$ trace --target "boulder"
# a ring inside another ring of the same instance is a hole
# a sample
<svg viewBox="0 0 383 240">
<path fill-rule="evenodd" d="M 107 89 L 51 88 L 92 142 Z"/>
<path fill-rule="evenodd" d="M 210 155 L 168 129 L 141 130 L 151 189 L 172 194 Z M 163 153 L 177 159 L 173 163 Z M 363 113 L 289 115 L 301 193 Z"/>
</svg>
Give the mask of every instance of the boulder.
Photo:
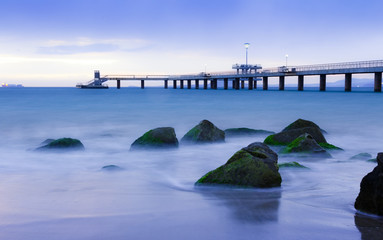
<svg viewBox="0 0 383 240">
<path fill-rule="evenodd" d="M 62 138 L 55 140 L 51 141 L 47 144 L 43 146 L 36 149 L 37 150 L 66 150 L 64 151 L 71 150 L 83 150 L 85 149 L 83 144 L 79 140 L 70 138 Z"/>
<path fill-rule="evenodd" d="M 374 214 L 378 215 L 383 216 L 383 152 L 377 154 L 377 160 L 378 166 L 375 167 L 372 172 L 368 173 L 362 180 L 360 186 L 360 192 L 355 202 L 355 208 L 363 212 Z"/>
<path fill-rule="evenodd" d="M 197 125 L 185 134 L 181 140 L 182 143 L 205 143 L 224 142 L 225 140 L 225 132 L 216 127 L 214 124 L 207 120 L 203 120 Z"/>
<path fill-rule="evenodd" d="M 219 184 L 232 185 L 246 187 L 252 187 L 267 188 L 280 186 L 282 180 L 278 170 L 278 155 L 266 145 L 262 143 L 257 142 L 251 144 L 235 153 L 224 165 L 206 174 L 196 182 L 196 185 L 207 184 Z"/>
<path fill-rule="evenodd" d="M 320 146 L 310 134 L 306 133 L 304 133 L 293 141 L 286 147 L 282 149 L 281 153 L 298 153 L 304 156 L 316 157 L 331 158 L 331 155 L 324 149 Z"/>
<path fill-rule="evenodd" d="M 279 133 L 268 136 L 265 140 L 264 143 L 270 145 L 287 145 L 303 134 L 307 133 L 311 135 L 316 141 L 318 143 L 327 143 L 327 142 L 322 133 L 318 128 L 312 127 L 303 127 L 305 128 L 294 129 L 283 131 Z"/>
<path fill-rule="evenodd" d="M 372 159 L 372 155 L 368 153 L 360 153 L 358 154 L 351 157 L 350 156 L 350 160 L 367 160 Z"/>
<path fill-rule="evenodd" d="M 151 148 L 153 149 L 158 148 L 156 149 L 163 148 L 177 148 L 178 146 L 178 140 L 177 140 L 174 128 L 170 127 L 163 127 L 159 128 L 153 129 L 147 132 L 132 143 L 131 146 L 130 150 L 144 149 Z"/>
<path fill-rule="evenodd" d="M 296 129 L 304 128 L 307 127 L 311 127 L 319 129 L 322 133 L 326 133 L 326 131 L 321 129 L 318 125 L 311 121 L 300 119 L 299 119 L 292 123 L 282 130 L 282 132 L 285 131 Z"/>
<path fill-rule="evenodd" d="M 301 168 L 308 169 L 308 167 L 302 165 L 297 162 L 293 161 L 294 162 L 290 162 L 279 164 L 278 163 L 279 168 Z"/>
<path fill-rule="evenodd" d="M 231 128 L 224 130 L 225 133 L 225 137 L 236 137 L 245 136 L 262 135 L 267 135 L 274 134 L 274 132 L 263 130 L 259 130 L 247 128 Z"/>
<path fill-rule="evenodd" d="M 103 166 L 101 170 L 106 171 L 111 171 L 109 172 L 116 171 L 121 171 L 124 169 L 116 165 L 105 165 L 107 166 Z"/>
</svg>

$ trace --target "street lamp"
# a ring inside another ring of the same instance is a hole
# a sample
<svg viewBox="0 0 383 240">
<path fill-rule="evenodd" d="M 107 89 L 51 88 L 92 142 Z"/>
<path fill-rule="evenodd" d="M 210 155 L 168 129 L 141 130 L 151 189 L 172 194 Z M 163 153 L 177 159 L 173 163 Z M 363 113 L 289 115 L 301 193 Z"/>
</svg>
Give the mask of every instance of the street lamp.
<svg viewBox="0 0 383 240">
<path fill-rule="evenodd" d="M 206 75 L 207 64 L 204 65 L 205 69 L 205 73 Z"/>
<path fill-rule="evenodd" d="M 288 60 L 288 54 L 285 55 L 286 61 L 286 65 L 285 65 L 287 68 Z"/>
<path fill-rule="evenodd" d="M 244 45 L 246 49 L 246 67 L 248 64 L 248 50 L 250 43 L 244 43 Z"/>
</svg>

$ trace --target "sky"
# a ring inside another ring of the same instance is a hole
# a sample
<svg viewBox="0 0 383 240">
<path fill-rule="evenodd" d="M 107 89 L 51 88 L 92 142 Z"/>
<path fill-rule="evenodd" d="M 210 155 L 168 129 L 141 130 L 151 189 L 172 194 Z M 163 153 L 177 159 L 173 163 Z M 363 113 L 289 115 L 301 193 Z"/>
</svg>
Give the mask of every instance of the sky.
<svg viewBox="0 0 383 240">
<path fill-rule="evenodd" d="M 231 70 L 232 63 L 245 63 L 245 52 L 244 43 L 251 43 L 248 50 L 249 64 L 260 64 L 265 68 L 285 65 L 285 55 L 288 54 L 288 65 L 299 65 L 383 59 L 383 1 L 379 0 L 135 0 L 0 0 L 1 11 L 0 18 L 0 70 L 3 82 L 11 84 L 21 83 L 25 86 L 72 87 L 79 82 L 86 82 L 92 79 L 94 70 L 100 70 L 101 75 L 112 74 L 185 74 L 203 72 L 226 71 Z"/>
</svg>

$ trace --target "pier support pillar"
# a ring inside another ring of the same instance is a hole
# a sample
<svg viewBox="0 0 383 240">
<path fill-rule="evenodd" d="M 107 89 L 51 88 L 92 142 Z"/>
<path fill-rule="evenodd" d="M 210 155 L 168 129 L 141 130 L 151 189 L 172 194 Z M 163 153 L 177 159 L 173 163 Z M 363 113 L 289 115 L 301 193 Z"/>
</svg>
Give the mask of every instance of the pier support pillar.
<svg viewBox="0 0 383 240">
<path fill-rule="evenodd" d="M 268 90 L 268 77 L 264 76 L 266 77 L 263 77 L 263 90 Z"/>
<path fill-rule="evenodd" d="M 244 89 L 245 87 L 245 81 L 243 80 L 241 80 L 241 88 Z"/>
<path fill-rule="evenodd" d="M 239 87 L 240 83 L 240 78 L 235 78 L 235 85 L 234 83 L 235 87 L 235 90 L 239 90 L 240 85 Z"/>
<path fill-rule="evenodd" d="M 224 78 L 224 89 L 227 90 L 228 88 L 228 78 Z"/>
<path fill-rule="evenodd" d="M 191 80 L 187 80 L 187 88 L 190 89 L 191 89 Z"/>
<path fill-rule="evenodd" d="M 374 88 L 374 92 L 382 92 L 382 72 L 376 72 L 375 75 Z"/>
<path fill-rule="evenodd" d="M 117 89 L 120 89 L 121 87 L 121 80 L 117 80 Z"/>
<path fill-rule="evenodd" d="M 253 77 L 249 77 L 248 82 L 248 89 L 251 90 L 253 89 L 253 81 L 254 83 Z"/>
<path fill-rule="evenodd" d="M 167 89 L 168 89 L 168 80 L 164 80 L 164 88 Z"/>
<path fill-rule="evenodd" d="M 210 88 L 212 89 L 216 89 L 215 85 L 216 79 L 211 79 L 210 84 Z"/>
<path fill-rule="evenodd" d="M 195 80 L 195 89 L 199 89 L 199 80 Z"/>
<path fill-rule="evenodd" d="M 285 76 L 279 76 L 279 90 L 282 91 L 285 89 Z"/>
<path fill-rule="evenodd" d="M 180 80 L 180 89 L 183 89 L 184 87 L 184 80 Z"/>
<path fill-rule="evenodd" d="M 214 89 L 217 89 L 218 87 L 218 79 L 214 79 Z"/>
<path fill-rule="evenodd" d="M 207 89 L 208 87 L 208 80 L 206 79 L 204 79 L 204 89 Z"/>
<path fill-rule="evenodd" d="M 257 80 L 253 81 L 253 88 L 256 89 L 257 89 L 257 81 L 255 81 Z"/>
<path fill-rule="evenodd" d="M 144 80 L 141 80 L 141 89 L 144 89 L 145 85 L 144 87 Z"/>
<path fill-rule="evenodd" d="M 303 91 L 304 87 L 304 75 L 298 75 L 298 91 Z"/>
<path fill-rule="evenodd" d="M 320 77 L 320 91 L 326 91 L 326 76 L 325 74 L 321 74 Z"/>
<path fill-rule="evenodd" d="M 177 87 L 177 80 L 173 80 L 173 89 L 176 89 Z"/>
<path fill-rule="evenodd" d="M 350 73 L 346 73 L 345 76 L 345 90 L 346 92 L 350 92 L 351 91 L 352 81 L 352 74 Z"/>
</svg>

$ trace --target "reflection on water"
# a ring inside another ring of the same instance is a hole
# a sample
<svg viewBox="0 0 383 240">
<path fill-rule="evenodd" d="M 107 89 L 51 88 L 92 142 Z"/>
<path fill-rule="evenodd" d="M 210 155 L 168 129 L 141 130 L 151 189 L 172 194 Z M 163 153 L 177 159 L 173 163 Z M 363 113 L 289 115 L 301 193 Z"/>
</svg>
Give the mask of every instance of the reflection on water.
<svg viewBox="0 0 383 240">
<path fill-rule="evenodd" d="M 361 234 L 361 239 L 364 240 L 382 240 L 383 238 L 383 219 L 381 216 L 380 218 L 371 216 L 371 217 L 356 213 L 354 218 L 356 227 L 357 227 Z"/>
<path fill-rule="evenodd" d="M 274 222 L 278 221 L 278 217 L 279 201 L 281 197 L 281 188 L 267 189 L 263 190 L 263 189 L 252 190 L 248 189 L 236 189 L 216 187 L 217 188 L 209 187 L 196 187 L 197 191 L 209 200 L 219 200 L 225 208 L 226 207 L 230 212 L 233 218 L 242 222 L 251 223 L 259 223 Z"/>
</svg>

